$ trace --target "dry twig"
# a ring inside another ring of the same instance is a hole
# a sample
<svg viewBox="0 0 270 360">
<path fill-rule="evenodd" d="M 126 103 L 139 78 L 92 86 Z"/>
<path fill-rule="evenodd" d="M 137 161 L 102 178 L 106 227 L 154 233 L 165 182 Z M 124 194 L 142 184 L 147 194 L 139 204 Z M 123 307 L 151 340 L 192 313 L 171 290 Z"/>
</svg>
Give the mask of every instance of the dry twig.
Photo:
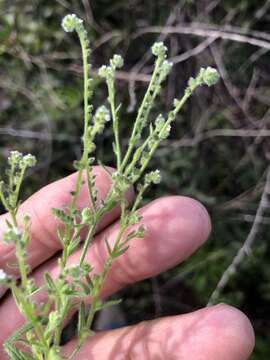
<svg viewBox="0 0 270 360">
<path fill-rule="evenodd" d="M 264 40 L 250 36 L 226 31 L 226 28 L 221 30 L 215 29 L 198 28 L 193 25 L 185 24 L 180 26 L 164 26 L 166 27 L 159 26 L 155 26 L 145 27 L 134 34 L 134 38 L 136 38 L 147 33 L 158 33 L 163 32 L 163 34 L 182 34 L 193 35 L 201 37 L 214 38 L 218 38 L 232 41 L 236 42 L 249 44 L 258 47 L 264 48 L 270 50 L 270 41 Z"/>
<path fill-rule="evenodd" d="M 268 196 L 270 193 L 270 165 L 267 172 L 266 180 L 263 192 L 257 210 L 255 218 L 249 233 L 244 243 L 237 253 L 232 262 L 223 274 L 218 283 L 208 302 L 208 306 L 212 305 L 216 303 L 221 293 L 229 281 L 231 277 L 236 273 L 238 267 L 245 257 L 250 254 L 251 248 L 256 238 L 259 228 L 260 223 L 261 225 L 261 220 L 263 217 L 265 209 L 269 207 L 269 203 Z"/>
</svg>

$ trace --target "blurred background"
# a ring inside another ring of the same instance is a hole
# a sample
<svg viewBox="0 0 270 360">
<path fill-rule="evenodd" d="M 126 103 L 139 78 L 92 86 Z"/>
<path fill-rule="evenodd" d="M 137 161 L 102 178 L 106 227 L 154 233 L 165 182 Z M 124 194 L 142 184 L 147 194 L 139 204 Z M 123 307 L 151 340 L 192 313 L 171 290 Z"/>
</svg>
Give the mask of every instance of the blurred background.
<svg viewBox="0 0 270 360">
<path fill-rule="evenodd" d="M 138 105 L 146 88 L 154 64 L 149 49 L 154 41 L 163 40 L 169 48 L 169 58 L 175 65 L 156 107 L 155 113 L 168 111 L 174 98 L 182 94 L 189 77 L 195 75 L 202 66 L 215 66 L 222 76 L 219 84 L 212 89 L 200 88 L 178 117 L 170 137 L 159 149 L 151 166 L 162 170 L 163 183 L 147 193 L 147 200 L 170 194 L 181 194 L 196 198 L 206 206 L 213 220 L 213 232 L 207 244 L 186 262 L 164 274 L 123 290 L 120 295 L 123 299 L 118 322 L 131 324 L 140 320 L 188 312 L 204 306 L 210 299 L 239 307 L 249 316 L 255 328 L 257 341 L 252 360 L 270 359 L 270 215 L 268 199 L 270 176 L 269 166 L 270 152 L 270 31 L 270 0 L 264 0 L 196 0 L 75 0 L 33 0 L 0 0 L 0 172 L 4 169 L 8 152 L 13 149 L 34 154 L 38 157 L 38 165 L 26 182 L 23 197 L 27 196 L 47 183 L 73 172 L 72 161 L 80 157 L 81 147 L 80 136 L 82 129 L 82 71 L 79 45 L 75 36 L 67 36 L 60 27 L 62 17 L 68 13 L 75 13 L 85 20 L 91 37 L 93 73 L 115 53 L 121 53 L 125 59 L 125 68 L 117 73 L 118 102 L 122 102 L 121 123 L 123 146 L 126 144 Z M 113 165 L 111 146 L 111 129 L 107 128 L 103 136 L 98 139 L 97 153 L 104 163 Z M 94 106 L 106 102 L 105 87 L 95 78 Z"/>
</svg>

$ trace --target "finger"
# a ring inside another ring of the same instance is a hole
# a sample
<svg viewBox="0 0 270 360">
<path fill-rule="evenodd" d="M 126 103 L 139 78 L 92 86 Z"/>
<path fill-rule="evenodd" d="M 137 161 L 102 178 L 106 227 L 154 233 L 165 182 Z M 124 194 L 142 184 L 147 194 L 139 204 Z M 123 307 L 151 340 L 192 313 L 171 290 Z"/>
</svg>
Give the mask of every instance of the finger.
<svg viewBox="0 0 270 360">
<path fill-rule="evenodd" d="M 219 305 L 211 308 L 207 308 L 185 315 L 175 316 L 147 322 L 125 328 L 99 333 L 88 339 L 86 344 L 77 355 L 74 359 L 81 360 L 127 360 L 125 359 L 142 360 L 162 359 L 171 360 L 246 360 L 250 355 L 254 346 L 254 335 L 252 327 L 247 317 L 240 311 L 232 307 L 224 305 Z M 75 339 L 64 347 L 64 355 L 69 355 L 76 345 Z"/>
<path fill-rule="evenodd" d="M 198 202 L 190 198 L 178 196 L 171 196 L 158 199 L 145 206 L 139 211 L 142 218 L 141 222 L 145 228 L 145 234 L 144 238 L 136 238 L 131 240 L 129 250 L 123 255 L 116 259 L 108 276 L 103 288 L 103 296 L 109 295 L 130 284 L 155 275 L 168 269 L 181 262 L 189 256 L 205 242 L 209 235 L 211 227 L 209 216 L 205 208 Z M 108 256 L 105 240 L 106 238 L 112 248 L 119 232 L 119 223 L 116 222 L 97 235 L 94 242 L 87 255 L 86 261 L 94 266 L 94 272 L 100 273 Z M 81 251 L 77 251 L 69 258 L 69 265 L 78 263 Z M 50 268 L 52 276 L 57 276 L 58 272 L 58 266 L 54 259 L 50 264 Z M 41 273 L 47 268 L 44 266 Z"/>
<path fill-rule="evenodd" d="M 32 196 L 20 206 L 18 213 L 18 221 L 21 225 L 23 215 L 28 214 L 31 219 L 31 240 L 28 251 L 28 257 L 29 265 L 34 268 L 50 257 L 60 249 L 61 245 L 57 238 L 56 233 L 57 228 L 61 223 L 54 217 L 51 211 L 52 208 L 63 208 L 71 202 L 71 191 L 74 191 L 75 185 L 77 178 L 77 173 L 74 174 L 53 183 L 43 188 Z M 111 187 L 111 181 L 109 175 L 100 167 L 93 167 L 93 173 L 96 177 L 96 185 L 98 202 L 106 197 Z M 9 273 L 13 272 L 8 266 L 9 263 L 15 262 L 14 248 L 13 245 L 6 244 L 0 241 L 0 268 L 4 269 Z M 87 186 L 88 185 L 84 184 L 78 198 L 77 205 L 79 209 L 90 206 L 90 203 Z M 97 230 L 101 230 L 119 216 L 119 206 L 104 216 Z M 7 230 L 6 219 L 10 216 L 7 214 L 0 216 L 0 237 Z M 130 202 L 132 198 L 132 189 L 126 194 Z"/>
<path fill-rule="evenodd" d="M 171 267 L 185 259 L 201 245 L 207 239 L 211 227 L 209 217 L 204 207 L 196 201 L 186 197 L 175 196 L 171 197 L 162 198 L 151 203 L 140 210 L 146 230 L 145 239 L 137 238 L 133 239 L 130 244 L 130 249 L 123 255 L 116 260 L 104 285 L 103 289 L 102 296 L 107 296 L 125 286 L 133 282 L 150 277 Z M 112 245 L 114 241 L 120 225 L 116 223 L 108 227 L 102 232 L 96 235 L 95 239 L 87 255 L 87 260 L 94 268 L 94 272 L 100 272 L 102 269 L 107 256 L 106 247 L 104 243 L 105 237 Z M 0 343 L 18 327 L 22 325 L 23 319 L 11 297 L 3 301 L 0 311 L 1 326 L 3 330 L 0 333 Z M 44 271 L 49 271 L 52 277 L 56 277 L 58 273 L 57 259 L 51 259 L 48 263 L 43 265 L 34 273 L 35 281 L 41 284 Z M 69 262 L 71 264 L 77 263 L 79 259 L 80 253 L 76 252 L 70 257 Z M 44 293 L 40 293 L 38 300 L 44 302 L 46 298 Z"/>
</svg>

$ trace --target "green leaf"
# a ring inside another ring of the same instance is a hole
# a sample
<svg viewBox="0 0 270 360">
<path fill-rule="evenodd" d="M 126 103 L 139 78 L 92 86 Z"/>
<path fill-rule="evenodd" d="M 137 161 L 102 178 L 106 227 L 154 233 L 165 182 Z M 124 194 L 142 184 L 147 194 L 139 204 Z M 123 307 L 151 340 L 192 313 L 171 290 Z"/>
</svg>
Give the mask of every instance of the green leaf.
<svg viewBox="0 0 270 360">
<path fill-rule="evenodd" d="M 63 222 L 71 225 L 73 224 L 73 220 L 72 217 L 71 217 L 64 212 L 63 210 L 55 208 L 50 209 L 52 210 L 53 215 L 59 219 Z"/>
<path fill-rule="evenodd" d="M 124 254 L 129 248 L 129 246 L 127 246 L 121 249 L 121 247 L 119 250 L 115 250 L 113 253 L 113 258 L 116 258 Z"/>
<path fill-rule="evenodd" d="M 49 291 L 54 292 L 56 291 L 56 287 L 54 282 L 52 278 L 48 272 L 45 272 L 44 277 L 44 279 L 46 283 L 47 287 Z"/>
<path fill-rule="evenodd" d="M 107 238 L 105 238 L 105 242 L 108 253 L 111 257 L 112 254 L 112 249 L 109 243 Z"/>
<path fill-rule="evenodd" d="M 86 313 L 86 309 L 85 304 L 83 301 L 80 305 L 78 317 L 78 332 L 79 336 L 80 334 L 83 330 L 85 328 L 87 316 Z"/>
<path fill-rule="evenodd" d="M 14 342 L 19 341 L 22 336 L 28 331 L 32 329 L 32 325 L 29 323 L 27 323 L 20 328 L 12 335 L 6 340 L 3 346 L 5 350 L 12 360 L 34 360 L 30 355 L 23 352 L 15 348 L 13 344 Z"/>
<path fill-rule="evenodd" d="M 29 354 L 25 353 L 20 350 L 19 350 L 14 347 L 5 346 L 5 349 L 8 354 L 11 358 L 13 360 L 35 360 Z"/>
<path fill-rule="evenodd" d="M 102 301 L 98 301 L 96 304 L 96 311 L 99 311 L 106 308 L 120 304 L 122 301 L 122 299 L 118 299 L 116 300 Z"/>
<path fill-rule="evenodd" d="M 69 244 L 67 249 L 68 255 L 68 256 L 70 255 L 76 250 L 80 243 L 80 238 L 78 237 L 75 239 Z"/>
<path fill-rule="evenodd" d="M 88 296 L 89 294 L 90 296 L 91 291 L 91 287 L 83 282 L 82 280 L 78 285 L 81 287 L 84 293 L 84 295 Z"/>
</svg>

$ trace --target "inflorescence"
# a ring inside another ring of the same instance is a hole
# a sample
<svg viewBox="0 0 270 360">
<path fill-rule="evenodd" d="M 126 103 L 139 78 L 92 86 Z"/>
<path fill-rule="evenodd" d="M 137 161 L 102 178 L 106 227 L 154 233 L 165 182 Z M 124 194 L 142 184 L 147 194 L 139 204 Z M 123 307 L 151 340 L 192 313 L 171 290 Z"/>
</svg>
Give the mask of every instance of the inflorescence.
<svg viewBox="0 0 270 360">
<path fill-rule="evenodd" d="M 53 213 L 62 223 L 57 233 L 59 241 L 62 245 L 63 251 L 59 261 L 59 274 L 53 278 L 49 272 L 45 272 L 43 285 L 39 286 L 34 282 L 27 261 L 27 248 L 31 240 L 30 218 L 25 214 L 22 224 L 18 225 L 17 216 L 20 188 L 27 169 L 34 166 L 36 162 L 35 158 L 29 154 L 24 156 L 16 150 L 10 153 L 5 181 L 0 181 L 0 198 L 5 208 L 10 214 L 4 239 L 8 243 L 14 244 L 21 283 L 17 283 L 16 279 L 6 273 L 7 269 L 0 269 L 0 284 L 9 287 L 21 312 L 28 322 L 5 342 L 5 350 L 12 360 L 24 359 L 61 360 L 61 339 L 64 324 L 69 313 L 79 308 L 77 331 L 78 339 L 76 346 L 67 359 L 72 359 L 83 345 L 87 337 L 92 334 L 91 329 L 95 313 L 105 307 L 115 304 L 115 301 L 106 301 L 101 298 L 101 290 L 114 261 L 128 250 L 130 241 L 135 238 L 143 237 L 145 230 L 138 210 L 146 190 L 153 184 L 159 184 L 161 180 L 160 170 L 145 172 L 160 143 L 169 137 L 172 123 L 188 99 L 197 87 L 204 85 L 213 86 L 219 79 L 218 71 L 210 67 L 200 69 L 198 76 L 189 80 L 183 96 L 174 100 L 172 108 L 167 115 L 160 114 L 152 121 L 150 117 L 151 111 L 166 79 L 171 71 L 173 64 L 167 60 L 167 48 L 161 41 L 152 45 L 152 53 L 156 59 L 152 77 L 137 113 L 127 148 L 123 151 L 120 134 L 120 112 L 121 104 L 117 104 L 115 89 L 116 71 L 124 66 L 122 55 L 114 55 L 107 65 L 103 65 L 98 72 L 98 76 L 106 82 L 108 93 L 108 106 L 102 105 L 95 110 L 90 103 L 93 95 L 93 81 L 89 76 L 90 67 L 89 63 L 90 49 L 87 34 L 82 20 L 73 14 L 65 17 L 62 22 L 63 29 L 67 32 L 76 32 L 79 38 L 82 50 L 84 82 L 83 92 L 84 106 L 84 130 L 82 139 L 83 149 L 81 158 L 74 164 L 77 171 L 77 179 L 70 204 L 65 209 L 52 209 Z M 102 202 L 98 201 L 93 171 L 95 144 L 96 136 L 102 133 L 108 122 L 111 122 L 114 136 L 113 149 L 116 160 L 116 171 L 113 172 L 101 164 L 111 180 L 111 188 L 107 196 Z M 107 257 L 102 271 L 98 273 L 86 259 L 86 255 L 90 248 L 99 220 L 118 203 L 121 209 L 120 228 L 113 244 L 106 241 Z M 76 205 L 78 196 L 83 185 L 85 173 L 89 194 L 89 207 L 79 210 Z M 133 184 L 137 190 L 133 205 L 129 206 L 126 199 L 126 193 Z M 41 304 L 35 301 L 33 295 L 45 289 L 48 299 L 46 304 Z M 68 266 L 68 260 L 73 251 L 80 251 L 80 258 L 78 263 Z M 16 345 L 22 341 L 27 350 L 21 350 Z M 86 234 L 82 245 L 81 238 L 82 228 Z M 88 305 L 91 297 L 91 306 Z"/>
</svg>

